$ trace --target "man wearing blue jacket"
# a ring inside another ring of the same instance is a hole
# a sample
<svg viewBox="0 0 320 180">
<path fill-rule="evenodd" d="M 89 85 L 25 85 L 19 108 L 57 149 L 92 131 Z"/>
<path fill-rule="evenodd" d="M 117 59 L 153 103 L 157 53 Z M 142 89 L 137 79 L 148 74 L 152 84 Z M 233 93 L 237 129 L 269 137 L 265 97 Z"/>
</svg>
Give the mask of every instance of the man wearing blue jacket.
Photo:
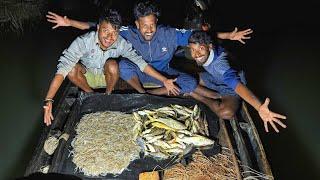
<svg viewBox="0 0 320 180">
<path fill-rule="evenodd" d="M 220 102 L 215 101 L 215 103 L 210 104 L 211 109 L 219 116 L 225 119 L 232 119 L 235 113 L 238 108 L 240 97 L 256 109 L 264 123 L 265 131 L 268 132 L 268 124 L 269 122 L 276 132 L 280 132 L 279 131 L 275 124 L 279 124 L 281 127 L 286 128 L 286 125 L 281 122 L 280 119 L 286 119 L 285 116 L 275 113 L 269 110 L 268 105 L 271 99 L 267 98 L 263 104 L 256 97 L 244 84 L 236 71 L 229 66 L 227 54 L 222 47 L 214 46 L 211 38 L 205 31 L 194 31 L 188 40 L 192 58 L 207 71 L 200 73 L 200 84 L 218 92 L 218 93 L 222 95 Z"/>
</svg>

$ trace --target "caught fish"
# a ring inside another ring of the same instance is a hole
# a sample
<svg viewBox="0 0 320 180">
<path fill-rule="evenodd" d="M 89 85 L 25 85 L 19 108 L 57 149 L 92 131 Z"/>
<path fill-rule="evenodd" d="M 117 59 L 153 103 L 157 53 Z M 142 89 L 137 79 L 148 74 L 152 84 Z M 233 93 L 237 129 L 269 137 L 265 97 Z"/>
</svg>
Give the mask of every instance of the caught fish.
<svg viewBox="0 0 320 180">
<path fill-rule="evenodd" d="M 140 122 L 142 122 L 142 118 L 140 116 L 137 112 L 133 112 L 133 116 L 135 121 Z"/>
<path fill-rule="evenodd" d="M 159 135 L 164 134 L 165 130 L 163 129 L 156 128 L 152 128 L 152 130 L 148 133 L 143 135 L 143 137 L 146 137 L 144 138 L 149 137 L 153 137 Z"/>
<path fill-rule="evenodd" d="M 200 108 L 197 104 L 190 108 L 175 104 L 172 105 L 150 110 L 143 110 L 133 113 L 134 120 L 138 122 L 134 129 L 135 132 L 139 133 L 140 145 L 145 150 L 145 154 L 153 157 L 157 159 L 165 159 L 174 156 L 181 158 L 185 155 L 191 152 L 194 147 L 206 147 L 214 144 L 214 141 L 204 136 L 209 135 L 207 122 L 205 114 L 201 112 Z"/>
<path fill-rule="evenodd" d="M 148 119 L 149 118 L 151 122 L 159 122 L 164 124 L 174 129 L 178 130 L 183 129 L 187 129 L 185 125 L 183 124 L 182 123 L 170 118 L 154 118 L 148 115 Z"/>
<path fill-rule="evenodd" d="M 152 143 L 162 138 L 163 136 L 164 135 L 160 135 L 156 136 L 150 138 L 152 139 L 147 139 L 148 144 L 149 143 Z"/>
<path fill-rule="evenodd" d="M 166 142 L 161 140 L 158 140 L 153 143 L 153 144 L 162 148 L 165 149 L 171 148 L 171 146 L 167 143 Z"/>
<path fill-rule="evenodd" d="M 169 156 L 159 151 L 160 152 L 147 152 L 146 155 L 148 155 L 160 160 L 164 159 L 168 159 L 169 157 Z"/>
<path fill-rule="evenodd" d="M 150 133 L 152 131 L 151 127 L 150 129 L 147 129 L 140 134 L 144 135 Z"/>
<path fill-rule="evenodd" d="M 190 117 L 191 116 L 181 116 L 176 119 L 179 121 L 184 121 Z"/>
<path fill-rule="evenodd" d="M 166 125 L 162 123 L 158 122 L 154 122 L 150 124 L 154 127 L 156 127 L 168 130 L 177 131 L 177 130 Z"/>
<path fill-rule="evenodd" d="M 210 139 L 203 136 L 197 135 L 195 135 L 191 137 L 184 136 L 186 137 L 180 138 L 176 138 L 177 142 L 183 142 L 187 144 L 192 144 L 198 147 L 213 145 L 214 143 L 214 141 Z"/>
<path fill-rule="evenodd" d="M 183 149 L 181 148 L 175 147 L 177 148 L 173 148 L 167 149 L 165 151 L 171 154 L 175 154 L 173 155 L 179 154 L 183 152 Z"/>
<path fill-rule="evenodd" d="M 170 148 L 178 148 L 183 149 L 187 146 L 185 146 L 177 142 L 175 143 L 169 144 L 170 146 Z"/>
<path fill-rule="evenodd" d="M 205 113 L 203 116 L 204 128 L 206 136 L 209 136 L 209 131 L 208 124 Z"/>
<path fill-rule="evenodd" d="M 181 133 L 182 133 L 186 135 L 191 136 L 194 134 L 187 130 L 180 130 L 176 132 Z"/>
<path fill-rule="evenodd" d="M 183 105 L 183 110 L 184 110 L 189 113 L 192 114 L 193 112 L 193 110 L 184 106 Z"/>
<path fill-rule="evenodd" d="M 193 119 L 196 120 L 200 117 L 200 109 L 198 105 L 196 104 L 194 107 L 192 115 Z"/>
<path fill-rule="evenodd" d="M 148 151 L 152 152 L 156 152 L 156 150 L 152 145 L 147 143 L 146 145 L 148 150 Z"/>
<path fill-rule="evenodd" d="M 160 108 L 154 110 L 158 112 L 161 111 L 173 111 L 175 110 L 171 107 L 167 106 L 163 107 Z"/>
</svg>

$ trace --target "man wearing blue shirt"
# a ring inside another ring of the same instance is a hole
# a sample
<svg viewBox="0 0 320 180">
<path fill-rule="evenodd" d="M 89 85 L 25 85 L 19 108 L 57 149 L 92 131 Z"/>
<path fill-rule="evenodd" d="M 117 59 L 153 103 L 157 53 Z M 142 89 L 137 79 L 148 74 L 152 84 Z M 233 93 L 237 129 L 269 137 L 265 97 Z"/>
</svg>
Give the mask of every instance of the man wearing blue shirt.
<svg viewBox="0 0 320 180">
<path fill-rule="evenodd" d="M 205 31 L 194 31 L 189 39 L 189 45 L 191 52 L 191 57 L 207 71 L 200 73 L 200 84 L 218 92 L 218 93 L 222 95 L 221 102 L 217 102 L 210 104 L 210 108 L 219 116 L 224 119 L 232 119 L 235 113 L 238 108 L 240 97 L 255 108 L 264 122 L 266 132 L 268 132 L 268 124 L 269 122 L 276 132 L 280 132 L 279 131 L 275 124 L 276 123 L 286 129 L 286 125 L 281 122 L 280 119 L 286 119 L 285 116 L 275 113 L 269 110 L 268 105 L 270 101 L 268 97 L 263 105 L 255 96 L 243 83 L 237 72 L 229 66 L 227 55 L 223 48 L 217 46 L 213 46 L 211 37 Z"/>
</svg>

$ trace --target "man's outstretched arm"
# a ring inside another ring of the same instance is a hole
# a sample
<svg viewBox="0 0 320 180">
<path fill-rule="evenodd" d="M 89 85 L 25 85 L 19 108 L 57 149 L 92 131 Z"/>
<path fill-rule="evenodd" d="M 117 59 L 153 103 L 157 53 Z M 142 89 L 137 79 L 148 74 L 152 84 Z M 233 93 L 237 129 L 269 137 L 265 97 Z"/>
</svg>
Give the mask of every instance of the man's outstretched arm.
<svg viewBox="0 0 320 180">
<path fill-rule="evenodd" d="M 262 104 L 256 97 L 246 86 L 241 83 L 238 83 L 235 89 L 236 93 L 244 100 L 252 106 L 257 110 L 260 116 L 264 123 L 265 131 L 268 132 L 269 132 L 268 127 L 268 123 L 270 123 L 273 128 L 276 132 L 280 132 L 279 131 L 275 124 L 277 123 L 279 125 L 284 128 L 286 128 L 286 124 L 282 123 L 280 119 L 286 119 L 286 116 L 270 111 L 268 107 L 270 100 L 269 98 L 266 98 L 265 102 Z"/>
<path fill-rule="evenodd" d="M 54 29 L 60 27 L 66 27 L 70 26 L 78 29 L 85 30 L 90 28 L 90 23 L 86 22 L 77 21 L 77 20 L 70 19 L 66 16 L 63 17 L 57 14 L 52 12 L 48 12 L 47 16 L 46 14 L 47 20 L 49 22 L 57 24 L 51 28 Z"/>
<path fill-rule="evenodd" d="M 92 23 L 88 22 L 84 22 L 71 19 L 66 16 L 63 17 L 57 14 L 52 12 L 48 12 L 47 16 L 46 14 L 47 20 L 48 22 L 55 23 L 55 26 L 51 27 L 54 29 L 60 27 L 68 27 L 70 26 L 79 29 L 84 30 L 88 29 L 92 27 Z M 231 32 L 218 32 L 217 35 L 218 39 L 231 40 L 242 42 L 240 43 L 245 44 L 244 40 L 252 38 L 250 36 L 246 36 L 253 33 L 253 30 L 251 29 L 247 29 L 240 31 L 239 32 L 237 27 Z"/>
<path fill-rule="evenodd" d="M 246 36 L 253 33 L 253 30 L 251 29 L 247 29 L 240 31 L 239 32 L 237 27 L 235 27 L 234 31 L 230 32 L 219 32 L 217 33 L 217 37 L 220 39 L 225 39 L 238 41 L 242 43 L 243 44 L 245 44 L 244 40 L 250 39 L 252 37 L 248 36 Z"/>
<path fill-rule="evenodd" d="M 53 120 L 52 110 L 52 106 L 53 100 L 55 95 L 62 83 L 64 79 L 64 76 L 60 74 L 56 74 L 54 78 L 51 82 L 50 86 L 45 99 L 45 103 L 43 107 L 44 109 L 44 122 L 47 126 L 51 125 L 51 121 Z"/>
</svg>

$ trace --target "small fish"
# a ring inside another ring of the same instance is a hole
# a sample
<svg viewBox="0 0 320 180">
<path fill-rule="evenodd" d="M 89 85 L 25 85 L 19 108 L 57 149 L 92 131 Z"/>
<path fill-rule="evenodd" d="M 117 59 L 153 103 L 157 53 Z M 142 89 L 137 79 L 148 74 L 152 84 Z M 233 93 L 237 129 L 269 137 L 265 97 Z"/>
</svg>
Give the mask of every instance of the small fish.
<svg viewBox="0 0 320 180">
<path fill-rule="evenodd" d="M 195 135 L 191 137 L 184 136 L 186 137 L 181 138 L 177 138 L 175 139 L 179 142 L 183 142 L 187 144 L 192 144 L 198 147 L 213 145 L 214 143 L 214 141 L 210 139 L 203 136 L 197 135 Z"/>
<path fill-rule="evenodd" d="M 150 129 L 147 129 L 140 134 L 144 135 L 150 133 L 152 131 L 151 127 Z"/>
<path fill-rule="evenodd" d="M 153 142 L 153 144 L 162 148 L 165 149 L 171 148 L 171 146 L 167 143 L 166 142 L 161 140 L 156 140 L 158 141 Z"/>
<path fill-rule="evenodd" d="M 200 109 L 197 104 L 194 106 L 194 107 L 192 115 L 193 119 L 196 120 L 200 117 Z"/>
<path fill-rule="evenodd" d="M 151 137 L 151 139 L 147 140 L 148 143 L 152 143 L 162 138 L 163 136 L 164 135 L 159 135 L 157 136 Z"/>
<path fill-rule="evenodd" d="M 180 130 L 176 132 L 181 133 L 182 133 L 186 135 L 191 136 L 194 134 L 187 130 Z"/>
<path fill-rule="evenodd" d="M 142 122 L 142 120 L 140 116 L 137 112 L 133 112 L 134 121 L 135 120 L 138 122 Z"/>
<path fill-rule="evenodd" d="M 173 111 L 175 110 L 171 107 L 167 106 L 163 107 L 160 108 L 154 110 L 156 111 Z"/>
<path fill-rule="evenodd" d="M 147 143 L 146 145 L 149 151 L 152 152 L 156 152 L 155 148 L 150 144 Z"/>
<path fill-rule="evenodd" d="M 171 154 L 176 154 L 174 155 L 179 154 L 183 152 L 183 149 L 181 148 L 175 147 L 177 148 L 173 148 L 167 149 L 165 151 Z"/>
<path fill-rule="evenodd" d="M 149 152 L 145 154 L 160 160 L 164 159 L 168 159 L 169 157 L 169 156 L 161 152 Z"/>
<path fill-rule="evenodd" d="M 148 117 L 150 120 L 150 121 L 163 123 L 164 124 L 174 129 L 178 130 L 182 129 L 186 129 L 186 126 L 180 122 L 175 120 L 171 118 L 154 118 L 148 115 Z"/>
<path fill-rule="evenodd" d="M 168 130 L 177 131 L 177 130 L 166 125 L 162 123 L 158 122 L 154 122 L 150 124 L 154 127 L 156 127 Z"/>
</svg>

